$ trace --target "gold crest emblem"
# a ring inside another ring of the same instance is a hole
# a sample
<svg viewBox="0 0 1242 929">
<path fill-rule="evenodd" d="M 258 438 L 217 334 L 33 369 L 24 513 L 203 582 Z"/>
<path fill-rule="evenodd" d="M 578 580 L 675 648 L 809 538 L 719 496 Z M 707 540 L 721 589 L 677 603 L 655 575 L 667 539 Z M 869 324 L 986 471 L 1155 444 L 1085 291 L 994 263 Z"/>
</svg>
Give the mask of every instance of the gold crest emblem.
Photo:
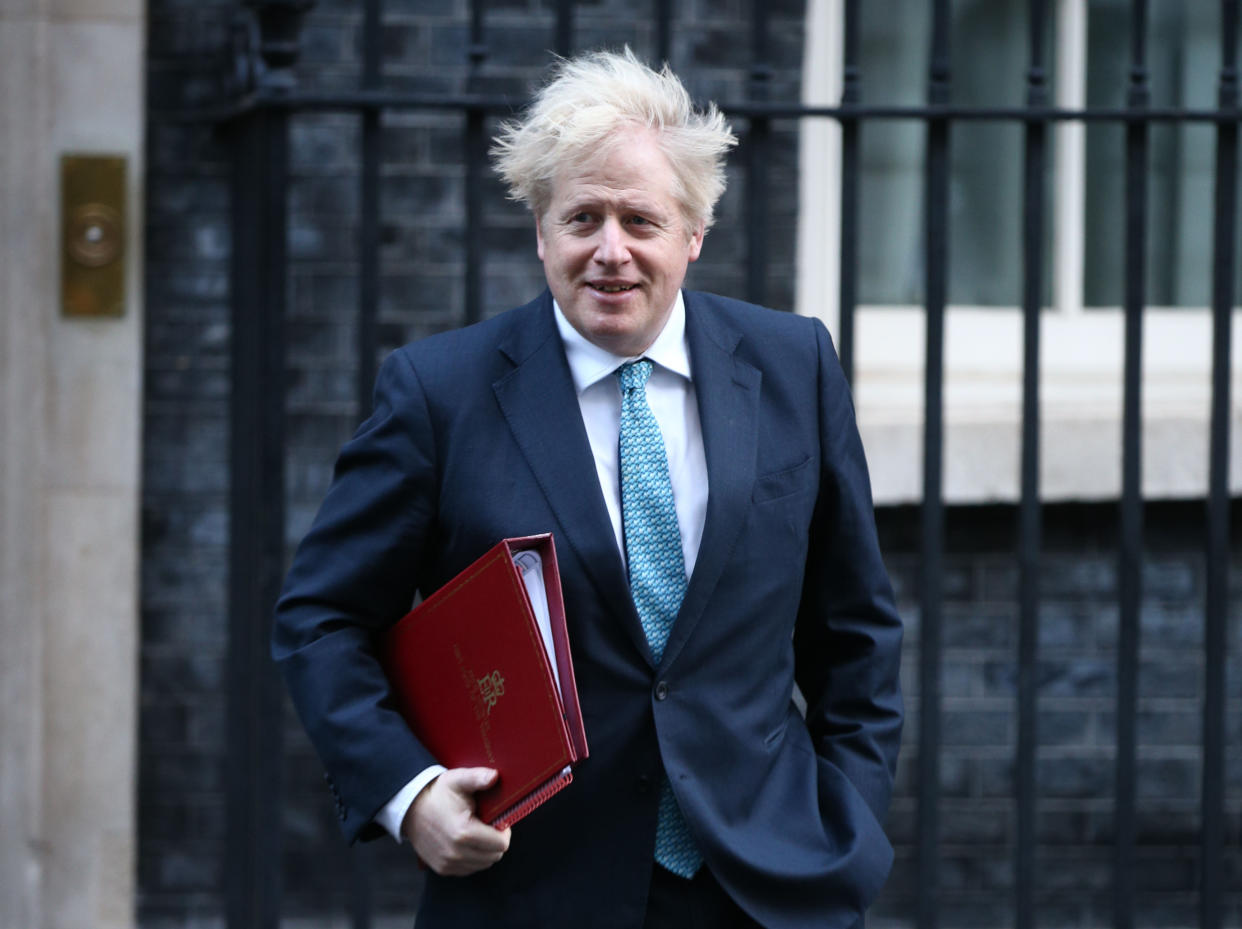
<svg viewBox="0 0 1242 929">
<path fill-rule="evenodd" d="M 488 715 L 500 697 L 504 695 L 504 679 L 497 669 L 477 680 L 479 692 L 487 708 Z"/>
</svg>

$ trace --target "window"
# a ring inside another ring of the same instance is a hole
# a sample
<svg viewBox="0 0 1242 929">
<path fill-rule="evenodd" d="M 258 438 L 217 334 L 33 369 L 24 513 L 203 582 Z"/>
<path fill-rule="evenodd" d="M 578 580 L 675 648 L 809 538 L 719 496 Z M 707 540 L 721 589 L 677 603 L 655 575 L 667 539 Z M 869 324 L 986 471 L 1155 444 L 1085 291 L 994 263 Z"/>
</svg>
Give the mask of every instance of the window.
<svg viewBox="0 0 1242 929">
<path fill-rule="evenodd" d="M 1211 125 L 1196 123 L 1187 125 L 1155 124 L 1151 130 L 1151 164 L 1149 174 L 1148 301 L 1157 306 L 1204 307 L 1210 302 L 1215 131 Z M 1148 47 L 1152 106 L 1159 107 L 1194 107 L 1208 109 L 1215 107 L 1219 66 L 1219 4 L 1166 2 L 1151 6 L 1151 37 Z M 1124 138 L 1118 126 L 1096 124 L 1085 128 L 1086 173 L 1085 302 L 1087 307 L 1120 305 L 1123 255 L 1118 237 L 1110 232 L 1110 218 L 1120 215 L 1124 199 Z M 1117 107 L 1125 104 L 1125 85 L 1115 77 L 1127 73 L 1129 52 L 1128 1 L 1105 0 L 1090 4 L 1087 27 L 1086 102 L 1089 107 Z"/>
<path fill-rule="evenodd" d="M 1042 414 L 1041 487 L 1047 499 L 1101 499 L 1119 493 L 1121 430 L 1124 130 L 1120 123 L 1059 123 L 1051 133 L 1041 377 Z M 1022 333 L 1020 313 L 1023 128 L 1018 122 L 958 121 L 951 128 L 949 305 L 946 322 L 945 496 L 956 503 L 1018 498 Z M 1201 123 L 1153 124 L 1149 157 L 1148 288 L 1144 354 L 1144 492 L 1149 497 L 1195 497 L 1206 490 L 1209 394 L 1214 128 Z M 925 126 L 922 121 L 869 120 L 861 128 L 855 394 L 878 502 L 920 500 L 924 347 L 922 209 Z M 1051 91 L 1062 108 L 1124 103 L 1129 56 L 1128 1 L 1059 0 L 1050 30 Z M 806 120 L 801 139 L 798 309 L 836 328 L 839 269 L 840 132 L 832 120 Z M 953 5 L 953 101 L 965 105 L 1010 106 L 1024 103 L 1027 60 L 1027 4 L 1022 0 L 958 0 Z M 865 102 L 919 105 L 925 101 L 930 7 L 893 0 L 867 0 L 862 9 L 860 56 Z M 1213 11 L 1165 0 L 1152 5 L 1152 105 L 1213 107 L 1219 52 Z M 807 103 L 836 103 L 840 95 L 843 0 L 809 0 L 803 92 Z M 1234 421 L 1231 488 L 1242 492 L 1241 412 Z M 1233 358 L 1242 359 L 1242 317 L 1235 317 Z M 1234 397 L 1242 385 L 1235 366 Z"/>
</svg>

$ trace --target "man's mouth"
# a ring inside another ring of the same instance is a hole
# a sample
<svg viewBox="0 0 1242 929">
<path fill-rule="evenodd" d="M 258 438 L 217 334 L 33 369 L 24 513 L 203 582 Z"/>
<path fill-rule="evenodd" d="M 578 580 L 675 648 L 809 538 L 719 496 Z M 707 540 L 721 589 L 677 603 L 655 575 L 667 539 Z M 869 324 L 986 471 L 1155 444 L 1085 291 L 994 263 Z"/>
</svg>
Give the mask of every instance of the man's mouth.
<svg viewBox="0 0 1242 929">
<path fill-rule="evenodd" d="M 629 283 L 616 283 L 590 282 L 590 286 L 594 289 L 604 293 L 619 293 L 635 289 L 640 285 Z"/>
</svg>

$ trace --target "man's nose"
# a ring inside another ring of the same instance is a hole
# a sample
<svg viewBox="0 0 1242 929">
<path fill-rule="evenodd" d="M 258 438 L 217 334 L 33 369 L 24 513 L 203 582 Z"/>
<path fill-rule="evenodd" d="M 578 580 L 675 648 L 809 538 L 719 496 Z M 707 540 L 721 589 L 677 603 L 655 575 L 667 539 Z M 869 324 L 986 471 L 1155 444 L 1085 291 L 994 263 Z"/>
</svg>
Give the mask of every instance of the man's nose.
<svg viewBox="0 0 1242 929">
<path fill-rule="evenodd" d="M 604 221 L 599 230 L 596 251 L 594 257 L 597 262 L 607 265 L 615 265 L 625 263 L 629 257 L 623 228 L 618 220 L 614 218 L 609 218 Z"/>
</svg>

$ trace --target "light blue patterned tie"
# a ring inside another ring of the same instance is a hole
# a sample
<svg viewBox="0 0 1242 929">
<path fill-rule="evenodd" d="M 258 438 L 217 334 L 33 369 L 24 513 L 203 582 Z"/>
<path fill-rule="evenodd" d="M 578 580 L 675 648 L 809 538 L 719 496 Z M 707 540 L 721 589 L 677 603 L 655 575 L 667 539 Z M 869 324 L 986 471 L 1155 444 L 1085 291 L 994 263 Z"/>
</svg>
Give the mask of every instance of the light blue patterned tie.
<svg viewBox="0 0 1242 929">
<path fill-rule="evenodd" d="M 658 664 L 688 586 L 666 452 L 659 426 L 648 405 L 645 387 L 653 369 L 653 363 L 644 359 L 618 368 L 622 397 L 620 424 L 620 459 L 622 513 L 630 586 L 642 627 Z M 655 860 L 673 873 L 689 878 L 698 870 L 702 861 L 666 776 L 661 783 L 655 851 Z"/>
</svg>

